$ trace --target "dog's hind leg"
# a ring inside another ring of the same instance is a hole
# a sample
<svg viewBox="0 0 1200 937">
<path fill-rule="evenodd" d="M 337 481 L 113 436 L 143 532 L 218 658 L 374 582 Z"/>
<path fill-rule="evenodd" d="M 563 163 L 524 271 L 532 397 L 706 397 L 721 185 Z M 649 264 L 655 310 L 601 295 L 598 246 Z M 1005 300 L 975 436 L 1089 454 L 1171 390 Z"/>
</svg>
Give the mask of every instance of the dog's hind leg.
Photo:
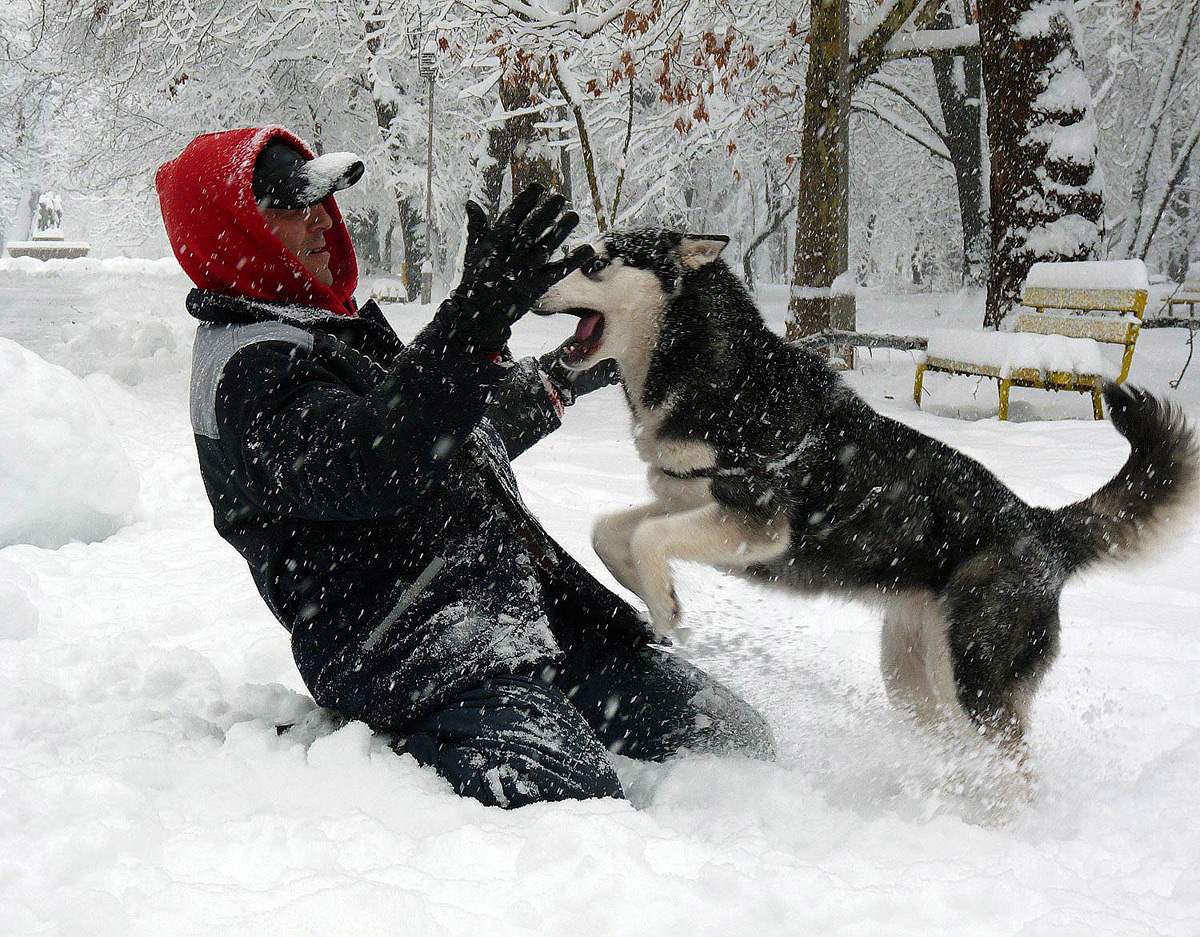
<svg viewBox="0 0 1200 937">
<path fill-rule="evenodd" d="M 946 635 L 960 704 L 978 728 L 1004 748 L 1021 755 L 1028 710 L 1034 691 L 1057 652 L 1059 631 L 1058 590 L 1026 565 L 1008 556 L 982 554 L 961 565 L 943 593 L 949 627 Z"/>
<path fill-rule="evenodd" d="M 960 709 L 947 640 L 947 623 L 937 598 L 931 593 L 915 592 L 887 598 L 881 642 L 881 672 L 889 700 L 898 708 L 908 712 L 927 723 L 938 723 Z"/>
<path fill-rule="evenodd" d="M 720 504 L 711 503 L 688 511 L 645 520 L 632 535 L 631 552 L 641 583 L 640 594 L 649 608 L 654 629 L 658 635 L 665 634 L 679 623 L 680 609 L 673 583 L 669 563 L 673 558 L 727 567 L 743 568 L 777 558 L 786 550 L 789 538 L 789 525 L 784 515 L 764 523 L 730 511 Z"/>
</svg>

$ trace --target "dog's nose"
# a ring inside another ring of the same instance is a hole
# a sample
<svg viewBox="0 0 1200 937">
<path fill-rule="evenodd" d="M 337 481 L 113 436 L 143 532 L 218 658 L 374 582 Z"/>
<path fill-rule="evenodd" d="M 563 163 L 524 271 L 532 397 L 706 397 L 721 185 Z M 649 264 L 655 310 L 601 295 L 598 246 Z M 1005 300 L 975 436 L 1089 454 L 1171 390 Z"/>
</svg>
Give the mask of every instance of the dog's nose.
<svg viewBox="0 0 1200 937">
<path fill-rule="evenodd" d="M 535 302 L 531 309 L 532 312 L 539 315 L 549 315 L 559 311 L 559 306 L 557 301 L 558 293 L 557 286 L 553 286 L 540 296 Z"/>
</svg>

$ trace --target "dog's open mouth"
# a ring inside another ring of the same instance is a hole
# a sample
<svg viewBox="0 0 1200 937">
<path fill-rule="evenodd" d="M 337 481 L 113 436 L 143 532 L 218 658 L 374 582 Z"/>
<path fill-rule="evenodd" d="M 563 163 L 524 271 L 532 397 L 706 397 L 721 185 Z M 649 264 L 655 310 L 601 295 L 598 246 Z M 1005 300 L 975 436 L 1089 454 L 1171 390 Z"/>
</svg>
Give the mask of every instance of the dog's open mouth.
<svg viewBox="0 0 1200 937">
<path fill-rule="evenodd" d="M 579 317 L 579 321 L 572 337 L 562 350 L 562 362 L 569 366 L 582 364 L 598 352 L 602 344 L 605 325 L 604 315 L 596 311 L 584 308 L 577 308 L 564 311 Z"/>
</svg>

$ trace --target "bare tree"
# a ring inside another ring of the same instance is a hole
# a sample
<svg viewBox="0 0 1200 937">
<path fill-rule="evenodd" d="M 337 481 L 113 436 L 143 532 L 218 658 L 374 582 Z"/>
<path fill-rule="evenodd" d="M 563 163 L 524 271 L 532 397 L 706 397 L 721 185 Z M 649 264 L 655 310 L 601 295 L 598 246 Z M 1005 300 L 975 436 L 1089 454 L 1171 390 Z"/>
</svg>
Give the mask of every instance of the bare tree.
<svg viewBox="0 0 1200 937">
<path fill-rule="evenodd" d="M 1153 97 L 1143 124 L 1132 166 L 1128 212 L 1120 224 L 1120 233 L 1114 249 L 1117 255 L 1145 258 L 1163 210 L 1179 180 L 1175 171 L 1168 173 L 1165 197 L 1153 197 L 1149 190 L 1150 170 L 1167 114 L 1180 92 L 1180 82 L 1187 73 L 1181 66 L 1186 62 L 1189 41 L 1200 18 L 1200 0 L 1185 0 L 1175 12 L 1174 24 L 1158 74 Z M 1182 154 L 1176 139 L 1172 162 L 1172 171 Z M 1185 168 L 1191 151 L 1184 139 L 1183 146 L 1186 152 L 1180 165 Z"/>
<path fill-rule="evenodd" d="M 971 26 L 934 30 L 921 29 L 916 17 L 928 0 L 885 0 L 860 31 L 858 42 L 850 43 L 848 0 L 813 0 L 810 14 L 809 59 L 803 120 L 795 254 L 789 309 L 789 333 L 798 337 L 836 325 L 852 328 L 854 317 L 852 293 L 835 290 L 835 281 L 846 272 L 848 264 L 848 189 L 849 119 L 852 93 L 870 80 L 884 63 L 895 58 L 954 55 L 978 46 L 978 32 Z M 931 142 L 927 133 L 908 133 L 945 159 L 950 155 L 943 141 Z"/>
</svg>

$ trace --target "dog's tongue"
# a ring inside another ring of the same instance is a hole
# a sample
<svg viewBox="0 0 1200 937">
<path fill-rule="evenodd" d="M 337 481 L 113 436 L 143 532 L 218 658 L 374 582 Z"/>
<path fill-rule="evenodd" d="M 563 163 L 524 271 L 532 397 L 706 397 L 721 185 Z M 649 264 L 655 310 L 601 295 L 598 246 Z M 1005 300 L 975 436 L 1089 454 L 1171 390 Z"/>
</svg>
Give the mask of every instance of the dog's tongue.
<svg viewBox="0 0 1200 937">
<path fill-rule="evenodd" d="M 593 313 L 593 314 L 581 317 L 577 325 L 573 338 L 575 342 L 585 342 L 591 337 L 602 317 L 601 313 Z"/>
</svg>

